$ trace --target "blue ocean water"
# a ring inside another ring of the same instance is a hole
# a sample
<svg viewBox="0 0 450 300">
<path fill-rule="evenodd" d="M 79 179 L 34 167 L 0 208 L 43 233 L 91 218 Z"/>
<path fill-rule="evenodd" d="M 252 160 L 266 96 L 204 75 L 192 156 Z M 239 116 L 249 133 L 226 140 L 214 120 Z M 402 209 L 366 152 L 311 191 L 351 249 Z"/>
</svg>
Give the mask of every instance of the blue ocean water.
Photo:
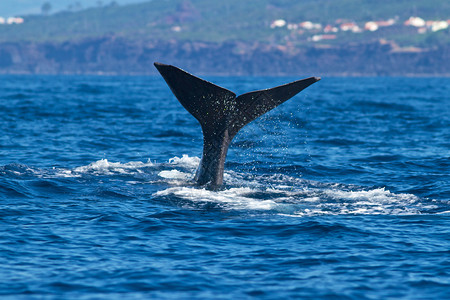
<svg viewBox="0 0 450 300">
<path fill-rule="evenodd" d="M 0 79 L 0 127 L 0 298 L 5 299 L 177 299 L 450 299 L 450 78 L 326 78 L 243 129 L 236 137 L 228 153 L 224 191 L 211 192 L 195 186 L 192 180 L 202 149 L 202 134 L 197 121 L 183 109 L 160 77 L 42 76 L 2 75 Z M 300 78 L 238 77 L 209 77 L 211 81 L 238 93 L 272 87 Z"/>
</svg>

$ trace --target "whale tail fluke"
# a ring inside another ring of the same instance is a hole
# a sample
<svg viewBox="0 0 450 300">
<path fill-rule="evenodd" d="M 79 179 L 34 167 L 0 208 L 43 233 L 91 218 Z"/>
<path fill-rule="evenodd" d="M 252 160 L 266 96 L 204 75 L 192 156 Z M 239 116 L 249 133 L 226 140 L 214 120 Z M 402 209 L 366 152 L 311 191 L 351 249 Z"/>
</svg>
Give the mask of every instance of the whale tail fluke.
<svg viewBox="0 0 450 300">
<path fill-rule="evenodd" d="M 226 89 L 192 75 L 176 67 L 155 62 L 155 66 L 158 70 L 176 97 L 186 110 L 194 116 L 199 122 L 202 128 L 204 134 L 210 134 L 214 135 L 220 127 L 225 127 L 227 118 L 233 114 L 236 95 L 232 92 Z"/>
<path fill-rule="evenodd" d="M 235 135 L 247 124 L 288 100 L 312 84 L 320 80 L 320 78 L 312 77 L 269 89 L 246 93 L 236 97 L 235 93 L 192 75 L 176 67 L 155 62 L 156 67 L 180 103 L 198 120 L 202 128 L 204 139 L 202 160 L 195 178 L 200 185 L 209 184 L 208 187 L 214 189 L 222 185 L 223 179 L 224 164 L 229 144 Z"/>
<path fill-rule="evenodd" d="M 318 77 L 312 77 L 305 79 L 296 81 L 283 85 L 268 89 L 250 92 L 241 95 L 236 98 L 236 108 L 241 117 L 236 120 L 237 123 L 233 127 L 233 136 L 243 127 L 247 124 L 280 105 L 288 100 L 312 84 L 320 80 Z"/>
</svg>

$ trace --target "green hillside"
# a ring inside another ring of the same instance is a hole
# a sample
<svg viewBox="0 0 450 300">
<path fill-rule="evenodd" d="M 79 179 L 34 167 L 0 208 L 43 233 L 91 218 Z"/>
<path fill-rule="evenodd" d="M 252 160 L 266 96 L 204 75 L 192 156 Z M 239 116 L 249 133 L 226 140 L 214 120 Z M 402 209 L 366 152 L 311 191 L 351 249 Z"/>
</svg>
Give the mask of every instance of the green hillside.
<svg viewBox="0 0 450 300">
<path fill-rule="evenodd" d="M 250 1 L 234 0 L 215 1 L 207 0 L 157 0 L 149 2 L 125 6 L 110 5 L 76 12 L 63 12 L 48 16 L 24 16 L 24 24 L 0 25 L 0 41 L 60 41 L 108 35 L 121 36 L 131 39 L 195 40 L 220 42 L 226 40 L 261 41 L 301 44 L 307 42 L 312 36 L 321 32 L 307 32 L 303 34 L 290 30 L 285 26 L 278 28 L 270 28 L 271 23 L 277 19 L 282 19 L 289 23 L 297 24 L 304 21 L 311 21 L 325 25 L 330 24 L 334 26 L 338 20 L 355 22 L 362 26 L 368 21 L 395 19 L 396 25 L 374 32 L 364 32 L 357 34 L 345 32 L 339 33 L 339 39 L 327 43 L 340 43 L 384 38 L 394 40 L 403 45 L 418 45 L 450 43 L 449 29 L 418 34 L 416 28 L 404 26 L 403 22 L 413 15 L 428 20 L 450 20 L 450 1 L 438 0 L 399 0 L 395 1 L 343 0 L 339 1 L 329 0 L 304 1 L 288 0 L 254 0 Z"/>
</svg>

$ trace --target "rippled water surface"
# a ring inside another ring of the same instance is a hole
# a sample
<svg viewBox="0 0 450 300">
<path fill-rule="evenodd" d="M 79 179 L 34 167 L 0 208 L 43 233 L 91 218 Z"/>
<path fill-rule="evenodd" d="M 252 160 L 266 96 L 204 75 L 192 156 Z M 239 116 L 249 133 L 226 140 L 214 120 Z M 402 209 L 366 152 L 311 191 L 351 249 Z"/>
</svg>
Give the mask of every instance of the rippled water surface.
<svg viewBox="0 0 450 300">
<path fill-rule="evenodd" d="M 0 230 L 0 298 L 5 299 L 167 299 L 243 299 L 250 298 L 273 299 L 448 299 L 450 286 L 450 78 L 325 78 L 286 103 L 244 128 L 236 137 L 228 153 L 224 190 L 214 192 L 195 186 L 192 180 L 202 149 L 201 130 L 195 119 L 186 112 L 160 77 L 4 76 L 0 77 Z M 212 81 L 238 93 L 275 86 L 299 78 L 235 77 L 210 77 Z"/>
</svg>

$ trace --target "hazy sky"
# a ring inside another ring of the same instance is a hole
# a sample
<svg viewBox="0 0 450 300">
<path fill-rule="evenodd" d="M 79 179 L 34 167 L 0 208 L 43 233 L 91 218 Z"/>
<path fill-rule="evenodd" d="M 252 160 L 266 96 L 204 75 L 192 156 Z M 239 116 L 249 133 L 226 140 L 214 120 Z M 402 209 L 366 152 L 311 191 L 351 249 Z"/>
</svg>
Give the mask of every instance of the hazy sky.
<svg viewBox="0 0 450 300">
<path fill-rule="evenodd" d="M 90 7 L 98 5 L 99 1 L 103 3 L 104 5 L 112 2 L 112 0 L 4 0 L 0 0 L 0 16 L 6 17 L 40 13 L 41 9 L 43 3 L 48 2 L 52 5 L 52 12 L 66 9 L 70 5 L 79 2 L 82 6 L 84 8 Z M 145 2 L 150 0 L 115 0 L 118 4 L 122 5 L 141 2 Z"/>
</svg>

